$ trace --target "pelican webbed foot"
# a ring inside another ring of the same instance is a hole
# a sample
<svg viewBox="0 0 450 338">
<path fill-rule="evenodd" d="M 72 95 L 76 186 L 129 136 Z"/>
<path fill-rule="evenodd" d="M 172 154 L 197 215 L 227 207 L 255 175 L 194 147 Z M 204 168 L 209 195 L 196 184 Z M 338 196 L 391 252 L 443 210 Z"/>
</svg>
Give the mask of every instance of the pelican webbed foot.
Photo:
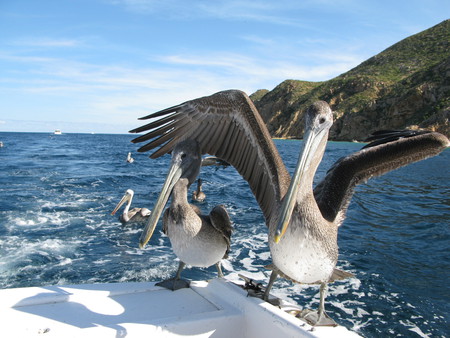
<svg viewBox="0 0 450 338">
<path fill-rule="evenodd" d="M 326 294 L 328 287 L 328 283 L 321 283 L 320 290 L 320 301 L 318 311 L 314 311 L 306 309 L 301 312 L 298 317 L 303 319 L 309 324 L 313 326 L 336 326 L 338 325 L 332 318 L 328 316 L 325 310 L 325 300 Z"/>
<path fill-rule="evenodd" d="M 173 278 L 162 281 L 155 284 L 157 286 L 163 287 L 170 290 L 175 291 L 184 288 L 189 288 L 190 286 L 190 281 L 182 279 L 181 278 L 181 273 L 185 266 L 184 262 L 180 261 L 178 269 L 175 277 Z"/>
<path fill-rule="evenodd" d="M 312 326 L 337 326 L 338 324 L 324 311 L 320 314 L 319 315 L 319 311 L 315 311 L 307 309 L 302 310 L 297 316 L 299 318 L 304 320 L 309 324 Z"/>
<path fill-rule="evenodd" d="M 189 288 L 190 286 L 190 281 L 182 279 L 172 278 L 174 279 L 170 279 L 159 282 L 154 285 L 162 287 L 174 291 L 184 288 Z"/>
</svg>

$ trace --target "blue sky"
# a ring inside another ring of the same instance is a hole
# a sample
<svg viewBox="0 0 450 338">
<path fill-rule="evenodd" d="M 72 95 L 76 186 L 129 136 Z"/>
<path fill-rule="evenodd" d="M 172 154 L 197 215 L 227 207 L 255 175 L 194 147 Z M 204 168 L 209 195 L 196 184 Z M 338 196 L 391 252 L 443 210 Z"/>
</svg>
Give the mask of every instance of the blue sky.
<svg viewBox="0 0 450 338">
<path fill-rule="evenodd" d="M 244 90 L 249 94 L 261 88 L 272 89 L 285 79 L 316 81 L 328 80 L 347 71 L 402 39 L 438 24 L 449 17 L 450 0 L 389 0 L 320 0 L 316 1 L 186 0 L 0 0 L 0 116 L 0 131 L 28 131 L 51 132 L 57 128 L 67 132 L 123 133 L 142 124 L 137 118 L 152 112 L 187 100 L 232 88 Z"/>
</svg>

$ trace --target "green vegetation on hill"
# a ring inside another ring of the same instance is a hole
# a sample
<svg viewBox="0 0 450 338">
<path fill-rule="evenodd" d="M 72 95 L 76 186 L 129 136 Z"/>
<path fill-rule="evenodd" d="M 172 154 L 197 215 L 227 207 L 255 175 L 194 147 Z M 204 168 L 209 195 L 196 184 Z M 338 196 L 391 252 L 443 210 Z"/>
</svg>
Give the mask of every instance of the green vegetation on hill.
<svg viewBox="0 0 450 338">
<path fill-rule="evenodd" d="M 335 112 L 335 121 L 329 137 L 335 140 L 363 140 L 371 132 L 381 129 L 425 128 L 439 131 L 449 136 L 450 132 L 449 122 L 450 116 L 450 20 L 446 20 L 436 26 L 407 38 L 397 43 L 345 73 L 331 80 L 322 82 L 312 82 L 293 80 L 286 80 L 271 91 L 262 90 L 250 95 L 274 137 L 303 137 L 303 114 L 308 105 L 315 100 L 323 100 L 329 103 Z"/>
</svg>

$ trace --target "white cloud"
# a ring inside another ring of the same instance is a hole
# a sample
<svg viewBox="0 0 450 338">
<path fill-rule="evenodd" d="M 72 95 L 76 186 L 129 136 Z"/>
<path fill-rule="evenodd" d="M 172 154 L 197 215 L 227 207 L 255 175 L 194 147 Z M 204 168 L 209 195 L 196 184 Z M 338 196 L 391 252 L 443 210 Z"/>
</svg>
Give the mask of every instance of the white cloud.
<svg viewBox="0 0 450 338">
<path fill-rule="evenodd" d="M 13 42 L 14 45 L 32 47 L 40 47 L 44 48 L 55 47 L 76 47 L 81 45 L 83 43 L 79 40 L 71 39 L 56 39 L 44 37 L 38 38 L 26 38 L 18 39 Z"/>
<path fill-rule="evenodd" d="M 183 54 L 157 55 L 149 56 L 145 59 L 145 63 L 139 62 L 120 64 L 113 61 L 106 62 L 78 61 L 74 58 L 56 57 L 42 57 L 35 53 L 24 56 L 18 52 L 0 53 L 0 61 L 14 65 L 12 73 L 6 72 L 0 81 L 0 86 L 5 94 L 0 94 L 1 108 L 25 119 L 36 114 L 44 120 L 63 120 L 70 123 L 107 124 L 109 133 L 115 124 L 118 132 L 124 132 L 139 125 L 137 118 L 165 107 L 222 90 L 234 88 L 243 90 L 249 94 L 260 88 L 272 89 L 282 81 L 288 79 L 311 80 L 327 80 L 351 68 L 360 62 L 354 54 L 322 53 L 311 49 L 301 55 L 288 47 L 281 52 L 274 41 L 263 41 L 254 36 L 256 42 L 246 54 L 221 51 L 207 52 L 203 51 L 187 52 Z M 269 52 L 262 54 L 257 51 L 265 42 L 269 47 Z M 25 98 L 18 101 L 13 98 Z"/>
</svg>

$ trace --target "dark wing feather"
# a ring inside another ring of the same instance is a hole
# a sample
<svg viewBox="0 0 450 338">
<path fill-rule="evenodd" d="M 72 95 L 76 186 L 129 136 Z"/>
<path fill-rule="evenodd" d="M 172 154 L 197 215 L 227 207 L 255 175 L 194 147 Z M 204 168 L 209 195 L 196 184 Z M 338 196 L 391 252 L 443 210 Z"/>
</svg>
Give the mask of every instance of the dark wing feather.
<svg viewBox="0 0 450 338">
<path fill-rule="evenodd" d="M 429 131 L 417 130 L 409 130 L 383 130 L 377 131 L 368 137 L 365 141 L 370 143 L 363 147 L 363 149 L 375 146 L 381 144 L 391 142 L 398 140 L 402 138 L 406 138 L 415 136 L 423 134 L 429 133 Z"/>
<path fill-rule="evenodd" d="M 227 248 L 226 255 L 228 254 L 230 249 L 231 243 L 231 235 L 233 230 L 230 218 L 224 206 L 218 205 L 213 208 L 209 215 L 212 226 L 222 234 L 224 239 L 227 243 Z"/>
<path fill-rule="evenodd" d="M 343 221 L 349 203 L 356 185 L 364 182 L 373 177 L 381 175 L 393 170 L 438 154 L 449 145 L 449 141 L 444 135 L 434 132 L 421 132 L 414 135 L 410 135 L 407 137 L 396 137 L 392 141 L 392 135 L 380 142 L 381 138 L 376 140 L 377 144 L 369 145 L 359 151 L 337 161 L 328 172 L 322 181 L 318 184 L 314 190 L 314 194 L 318 205 L 325 219 L 338 225 Z"/>
<path fill-rule="evenodd" d="M 228 90 L 177 105 L 147 116 L 141 119 L 157 119 L 147 124 L 130 131 L 134 133 L 147 131 L 147 133 L 133 140 L 134 143 L 150 141 L 138 150 L 142 152 L 158 148 L 150 157 L 156 158 L 170 152 L 176 144 L 185 139 L 195 139 L 199 144 L 203 154 L 209 154 L 217 157 L 233 165 L 249 184 L 266 219 L 269 220 L 282 197 L 287 191 L 290 181 L 290 177 L 263 121 L 252 102 L 246 94 L 237 90 Z"/>
</svg>

